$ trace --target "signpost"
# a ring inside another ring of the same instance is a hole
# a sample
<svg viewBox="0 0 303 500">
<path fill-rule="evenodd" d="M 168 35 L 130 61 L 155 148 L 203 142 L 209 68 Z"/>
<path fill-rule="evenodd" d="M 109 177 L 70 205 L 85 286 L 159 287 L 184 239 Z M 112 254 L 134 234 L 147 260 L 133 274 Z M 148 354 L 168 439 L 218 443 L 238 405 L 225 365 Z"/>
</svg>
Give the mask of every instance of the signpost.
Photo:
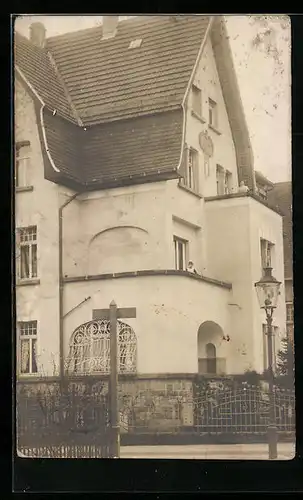
<svg viewBox="0 0 303 500">
<path fill-rule="evenodd" d="M 118 411 L 118 377 L 117 354 L 118 341 L 117 336 L 117 320 L 121 318 L 136 318 L 136 308 L 117 308 L 117 305 L 113 299 L 108 309 L 97 309 L 93 310 L 93 319 L 101 319 L 110 321 L 110 373 L 109 388 L 110 400 L 111 444 L 111 458 L 120 458 L 120 429 Z"/>
</svg>

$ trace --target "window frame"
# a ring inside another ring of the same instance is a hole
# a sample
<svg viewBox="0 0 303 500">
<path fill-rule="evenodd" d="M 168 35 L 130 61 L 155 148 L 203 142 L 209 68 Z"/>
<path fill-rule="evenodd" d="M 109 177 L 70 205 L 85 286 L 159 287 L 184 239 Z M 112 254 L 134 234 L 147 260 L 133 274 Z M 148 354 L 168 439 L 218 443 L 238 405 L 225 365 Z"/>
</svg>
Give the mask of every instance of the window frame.
<svg viewBox="0 0 303 500">
<path fill-rule="evenodd" d="M 38 275 L 38 242 L 37 225 L 30 225 L 32 226 L 22 227 L 17 229 L 18 241 L 18 252 L 19 250 L 18 258 L 18 280 L 23 281 L 37 279 Z M 23 262 L 26 262 L 27 259 L 28 271 L 29 272 L 23 271 Z M 28 249 L 28 256 L 23 259 L 23 255 L 27 256 L 26 255 L 26 249 Z M 22 240 L 23 233 L 26 239 Z M 32 234 L 35 235 L 31 238 Z"/>
<path fill-rule="evenodd" d="M 188 248 L 188 242 L 189 241 L 174 235 L 173 237 L 174 247 L 174 252 L 175 270 L 180 271 L 186 271 L 187 264 Z M 179 249 L 179 245 L 182 245 L 183 251 L 183 269 L 179 268 L 180 260 Z"/>
<path fill-rule="evenodd" d="M 224 194 L 226 194 L 227 195 L 232 193 L 232 172 L 226 169 L 224 172 Z"/>
<path fill-rule="evenodd" d="M 216 180 L 217 196 L 224 196 L 225 192 L 225 170 L 220 164 L 216 164 Z M 218 172 L 220 172 L 220 179 L 218 176 Z M 221 188 L 219 191 L 219 187 Z"/>
<path fill-rule="evenodd" d="M 38 364 L 38 324 L 37 320 L 31 320 L 29 321 L 20 321 L 17 323 L 18 339 L 18 371 L 19 375 L 23 377 L 28 376 L 34 376 L 39 373 Z M 28 371 L 23 371 L 22 366 L 22 345 L 26 343 L 28 341 L 29 349 Z M 35 369 L 33 368 L 35 363 Z"/>
<path fill-rule="evenodd" d="M 23 141 L 21 142 L 17 142 L 15 148 L 15 188 L 25 188 L 30 186 L 29 181 L 29 168 L 31 156 L 30 153 L 30 141 Z M 22 155 L 22 151 L 26 148 L 28 151 Z"/>
<path fill-rule="evenodd" d="M 293 324 L 294 322 L 294 307 L 293 302 L 286 302 L 286 323 L 289 324 Z M 289 317 L 289 310 L 290 312 L 290 320 Z"/>
<path fill-rule="evenodd" d="M 187 149 L 185 169 L 185 175 L 182 179 L 181 184 L 187 188 L 195 193 L 199 193 L 199 152 L 195 148 L 189 147 Z"/>
<path fill-rule="evenodd" d="M 275 244 L 264 238 L 260 238 L 260 253 L 261 261 L 262 273 L 264 273 L 264 268 L 268 267 L 273 268 L 274 266 L 273 262 L 274 256 L 274 250 Z M 265 245 L 265 250 L 263 250 L 263 245 Z M 265 255 L 262 254 L 265 252 Z"/>
<path fill-rule="evenodd" d="M 215 101 L 211 98 L 209 98 L 208 101 L 209 113 L 208 117 L 209 125 L 210 126 L 216 129 L 218 128 L 218 113 L 217 102 Z"/>
<path fill-rule="evenodd" d="M 200 87 L 196 84 L 192 84 L 192 112 L 201 118 L 202 116 L 202 91 Z"/>
</svg>

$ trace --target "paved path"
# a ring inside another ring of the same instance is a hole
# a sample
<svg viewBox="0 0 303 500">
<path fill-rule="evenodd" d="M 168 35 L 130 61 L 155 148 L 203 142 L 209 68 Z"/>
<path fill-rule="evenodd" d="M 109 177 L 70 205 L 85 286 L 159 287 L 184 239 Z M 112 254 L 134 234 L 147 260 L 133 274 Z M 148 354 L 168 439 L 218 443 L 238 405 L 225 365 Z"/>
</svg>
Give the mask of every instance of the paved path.
<svg viewBox="0 0 303 500">
<path fill-rule="evenodd" d="M 120 450 L 120 458 L 127 458 L 172 459 L 199 459 L 248 460 L 268 460 L 268 446 L 265 444 L 244 444 L 222 445 L 201 445 L 163 446 L 123 446 Z M 278 443 L 278 460 L 289 460 L 295 457 L 295 443 Z"/>
</svg>

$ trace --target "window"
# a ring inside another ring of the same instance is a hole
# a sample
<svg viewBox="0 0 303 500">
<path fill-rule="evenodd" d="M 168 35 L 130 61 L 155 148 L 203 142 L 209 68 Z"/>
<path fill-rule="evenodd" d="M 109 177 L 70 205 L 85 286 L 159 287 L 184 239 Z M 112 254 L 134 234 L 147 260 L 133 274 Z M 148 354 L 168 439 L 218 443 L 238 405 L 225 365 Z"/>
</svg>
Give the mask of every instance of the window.
<svg viewBox="0 0 303 500">
<path fill-rule="evenodd" d="M 273 257 L 273 252 L 274 244 L 264 239 L 261 239 L 261 260 L 262 270 L 267 267 L 273 267 L 273 261 L 272 263 Z"/>
<path fill-rule="evenodd" d="M 286 303 L 286 319 L 287 323 L 293 323 L 294 317 L 293 307 L 293 303 Z"/>
<path fill-rule="evenodd" d="M 202 112 L 202 95 L 201 91 L 197 86 L 193 85 L 192 88 L 192 108 L 194 112 L 195 113 L 199 116 L 201 116 Z"/>
<path fill-rule="evenodd" d="M 206 361 L 207 367 L 207 373 L 210 374 L 216 374 L 217 372 L 216 349 L 215 345 L 209 342 L 206 346 L 206 353 L 207 363 Z"/>
<path fill-rule="evenodd" d="M 268 370 L 268 347 L 267 328 L 267 324 L 263 324 L 262 326 L 263 334 L 263 362 L 264 370 Z M 273 326 L 273 336 L 272 340 L 273 350 L 273 371 L 275 371 L 276 367 L 276 336 L 278 336 L 279 332 L 279 328 L 275 326 Z"/>
<path fill-rule="evenodd" d="M 18 231 L 20 252 L 19 271 L 19 279 L 29 279 L 37 277 L 37 230 L 36 226 L 32 226 L 25 228 L 20 228 Z"/>
<path fill-rule="evenodd" d="M 186 161 L 185 168 L 184 176 L 182 180 L 182 184 L 195 191 L 198 192 L 199 188 L 198 177 L 198 152 L 190 147 L 187 151 Z"/>
<path fill-rule="evenodd" d="M 20 370 L 21 374 L 30 374 L 37 373 L 37 321 L 29 321 L 25 322 L 19 322 L 19 328 L 20 354 Z"/>
<path fill-rule="evenodd" d="M 211 99 L 209 99 L 209 125 L 215 128 L 218 126 L 217 111 L 217 106 L 216 102 Z"/>
<path fill-rule="evenodd" d="M 220 196 L 224 195 L 225 193 L 225 173 L 223 167 L 222 167 L 219 165 L 217 165 L 216 170 L 216 177 L 217 191 L 217 195 Z"/>
<path fill-rule="evenodd" d="M 68 373 L 89 374 L 97 373 L 102 374 L 110 374 L 110 322 L 107 320 L 100 320 L 96 319 L 88 322 L 81 325 L 76 328 L 71 337 L 69 353 L 67 360 Z M 118 373 L 135 373 L 137 365 L 137 342 L 134 330 L 127 324 L 119 320 L 117 323 L 117 363 Z"/>
<path fill-rule="evenodd" d="M 30 150 L 30 144 L 28 141 L 16 144 L 15 163 L 15 179 L 16 187 L 25 187 L 29 185 L 29 172 Z"/>
<path fill-rule="evenodd" d="M 231 194 L 232 192 L 232 173 L 227 170 L 226 169 L 224 176 L 224 193 L 227 194 Z"/>
<path fill-rule="evenodd" d="M 181 239 L 177 237 L 174 237 L 174 241 L 175 261 L 175 269 L 178 270 L 186 270 L 186 266 L 187 258 L 186 260 L 187 254 L 187 248 L 188 242 L 185 240 Z"/>
</svg>

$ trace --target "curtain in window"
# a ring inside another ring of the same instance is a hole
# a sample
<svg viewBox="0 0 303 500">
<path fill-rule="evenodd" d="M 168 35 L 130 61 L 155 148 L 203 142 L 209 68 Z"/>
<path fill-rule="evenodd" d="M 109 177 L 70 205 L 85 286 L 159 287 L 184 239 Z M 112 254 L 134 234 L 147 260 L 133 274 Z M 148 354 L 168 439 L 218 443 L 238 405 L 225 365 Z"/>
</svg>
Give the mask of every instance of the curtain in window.
<svg viewBox="0 0 303 500">
<path fill-rule="evenodd" d="M 22 245 L 20 249 L 20 256 L 21 262 L 20 267 L 20 277 L 21 279 L 30 277 L 30 273 L 29 254 L 29 246 L 27 245 Z"/>
<path fill-rule="evenodd" d="M 32 339 L 31 344 L 32 342 L 32 364 L 31 369 L 32 373 L 37 373 L 37 341 L 36 339 Z"/>
<path fill-rule="evenodd" d="M 29 373 L 30 369 L 30 340 L 28 339 L 23 339 L 21 342 L 21 373 Z"/>
<path fill-rule="evenodd" d="M 37 277 L 37 246 L 38 245 L 34 244 L 32 246 L 32 277 Z"/>
</svg>

